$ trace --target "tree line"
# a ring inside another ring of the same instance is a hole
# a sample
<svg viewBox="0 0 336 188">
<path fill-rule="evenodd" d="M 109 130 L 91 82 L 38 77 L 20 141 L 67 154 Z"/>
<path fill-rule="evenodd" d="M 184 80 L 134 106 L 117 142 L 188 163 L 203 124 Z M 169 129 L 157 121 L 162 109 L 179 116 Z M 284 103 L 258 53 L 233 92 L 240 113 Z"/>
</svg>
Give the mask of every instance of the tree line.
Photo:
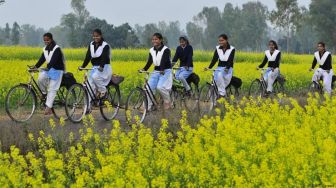
<svg viewBox="0 0 336 188">
<path fill-rule="evenodd" d="M 276 10 L 268 10 L 267 6 L 257 1 L 248 2 L 240 6 L 235 6 L 230 3 L 226 3 L 222 11 L 217 7 L 204 7 L 198 14 L 193 17 L 193 20 L 187 23 L 185 28 L 181 28 L 179 21 L 151 23 L 143 25 L 137 24 L 133 27 L 126 23 L 116 26 L 102 19 L 91 16 L 85 5 L 85 0 L 71 0 L 72 12 L 62 16 L 60 25 L 50 28 L 48 31 L 53 33 L 58 43 L 66 47 L 81 47 L 86 46 L 91 39 L 91 33 L 93 29 L 99 28 L 103 31 L 105 40 L 109 42 L 113 48 L 126 48 L 151 47 L 151 35 L 155 32 L 160 32 L 165 36 L 165 40 L 168 46 L 173 47 L 178 45 L 178 37 L 182 35 L 187 35 L 196 49 L 213 49 L 217 42 L 217 36 L 222 33 L 226 33 L 230 38 L 230 42 L 237 48 L 246 51 L 261 51 L 265 49 L 269 39 L 274 39 L 278 41 L 280 47 L 284 51 L 299 53 L 310 53 L 315 50 L 316 41 L 325 41 L 334 52 L 336 48 L 336 13 L 336 4 L 331 0 L 313 0 L 308 8 L 304 7 L 299 7 L 297 0 L 275 0 L 276 6 Z M 19 45 L 42 46 L 41 36 L 46 30 L 28 24 L 20 25 L 14 21 L 13 25 L 6 24 L 4 28 L 0 28 L 0 45 Z"/>
</svg>

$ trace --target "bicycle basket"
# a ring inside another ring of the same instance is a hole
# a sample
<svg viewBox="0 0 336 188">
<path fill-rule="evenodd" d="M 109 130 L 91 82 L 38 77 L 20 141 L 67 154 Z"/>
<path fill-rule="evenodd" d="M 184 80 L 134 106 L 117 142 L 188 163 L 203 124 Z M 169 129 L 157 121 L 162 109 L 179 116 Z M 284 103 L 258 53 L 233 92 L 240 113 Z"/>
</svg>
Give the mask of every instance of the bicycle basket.
<svg viewBox="0 0 336 188">
<path fill-rule="evenodd" d="M 279 74 L 278 78 L 277 76 L 277 80 L 280 84 L 284 84 L 286 80 L 285 76 L 281 74 Z"/>
<path fill-rule="evenodd" d="M 119 75 L 113 74 L 110 82 L 111 85 L 118 85 L 122 82 L 124 81 L 124 77 Z"/>
<path fill-rule="evenodd" d="M 238 89 L 239 88 L 242 86 L 242 80 L 240 78 L 233 76 L 231 80 L 229 85 L 231 85 L 236 88 Z"/>
<path fill-rule="evenodd" d="M 192 73 L 186 80 L 189 85 L 192 83 L 196 86 L 198 87 L 200 81 L 200 77 L 195 73 Z"/>
<path fill-rule="evenodd" d="M 67 72 L 63 73 L 62 81 L 61 82 L 61 86 L 65 86 L 68 89 L 73 85 L 77 83 L 75 78 L 73 74 L 70 72 Z"/>
</svg>

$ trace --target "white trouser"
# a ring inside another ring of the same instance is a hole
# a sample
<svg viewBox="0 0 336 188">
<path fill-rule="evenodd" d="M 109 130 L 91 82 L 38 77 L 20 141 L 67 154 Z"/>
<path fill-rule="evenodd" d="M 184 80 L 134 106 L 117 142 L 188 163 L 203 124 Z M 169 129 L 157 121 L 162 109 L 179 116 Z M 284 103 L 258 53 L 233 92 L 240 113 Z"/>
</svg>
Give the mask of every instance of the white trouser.
<svg viewBox="0 0 336 188">
<path fill-rule="evenodd" d="M 264 76 L 264 80 L 266 81 L 267 85 L 267 92 L 272 92 L 273 90 L 273 85 L 275 81 L 279 75 L 280 71 L 279 73 L 279 68 L 275 68 L 272 72 L 272 68 L 268 68 L 265 73 Z"/>
<path fill-rule="evenodd" d="M 170 103 L 171 101 L 170 97 L 170 93 L 172 86 L 173 79 L 172 70 L 170 69 L 165 69 L 163 75 L 160 74 L 160 71 L 157 71 L 155 70 L 152 72 L 148 81 L 148 85 L 149 85 L 154 95 L 156 88 L 159 92 L 165 104 L 166 103 Z M 149 110 L 152 106 L 153 105 L 150 99 L 149 100 L 149 96 L 147 96 L 148 102 L 148 108 Z"/>
<path fill-rule="evenodd" d="M 109 83 L 111 81 L 112 75 L 112 69 L 110 65 L 111 64 L 105 64 L 103 71 L 101 72 L 98 70 L 99 66 L 93 66 L 92 69 L 93 69 L 90 73 L 89 78 L 88 76 L 88 81 L 90 85 L 93 92 L 93 94 L 89 88 L 89 93 L 90 91 L 91 95 L 96 96 L 98 91 L 99 92 L 102 93 L 106 93 L 107 90 L 106 87 Z M 89 105 L 91 101 L 92 100 L 90 96 L 89 98 Z"/>
<path fill-rule="evenodd" d="M 57 92 L 60 87 L 62 79 L 63 73 L 63 71 L 61 71 L 61 75 L 57 80 L 53 80 L 48 77 L 48 72 L 46 71 L 41 71 L 38 78 L 38 84 L 43 94 L 47 94 L 46 105 L 47 107 L 51 108 L 53 107 L 53 103 L 56 96 Z"/>
<path fill-rule="evenodd" d="M 215 76 L 214 78 L 216 82 L 218 88 L 219 94 L 219 95 L 224 96 L 226 96 L 226 87 L 230 84 L 233 74 L 233 69 L 231 68 L 227 71 L 225 71 L 225 67 L 218 67 L 215 72 Z"/>
<path fill-rule="evenodd" d="M 322 76 L 323 80 L 323 84 L 325 85 L 323 85 L 325 92 L 326 92 L 330 95 L 332 91 L 331 85 L 332 83 L 333 72 L 332 68 L 329 72 L 329 74 L 327 71 L 320 68 L 318 68 L 314 73 L 313 78 L 312 76 L 312 81 L 318 82 L 321 78 Z"/>
</svg>

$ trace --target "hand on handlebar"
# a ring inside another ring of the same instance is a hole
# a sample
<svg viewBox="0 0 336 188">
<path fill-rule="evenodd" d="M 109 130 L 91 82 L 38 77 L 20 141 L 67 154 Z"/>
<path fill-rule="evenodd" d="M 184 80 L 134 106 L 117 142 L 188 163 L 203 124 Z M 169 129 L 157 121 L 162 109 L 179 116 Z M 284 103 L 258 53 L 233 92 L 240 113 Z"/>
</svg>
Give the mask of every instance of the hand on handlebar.
<svg viewBox="0 0 336 188">
<path fill-rule="evenodd" d="M 207 71 L 211 69 L 207 67 L 203 69 L 205 70 L 203 71 Z"/>
<path fill-rule="evenodd" d="M 314 70 L 312 69 L 311 67 L 309 70 L 310 72 Z"/>
</svg>

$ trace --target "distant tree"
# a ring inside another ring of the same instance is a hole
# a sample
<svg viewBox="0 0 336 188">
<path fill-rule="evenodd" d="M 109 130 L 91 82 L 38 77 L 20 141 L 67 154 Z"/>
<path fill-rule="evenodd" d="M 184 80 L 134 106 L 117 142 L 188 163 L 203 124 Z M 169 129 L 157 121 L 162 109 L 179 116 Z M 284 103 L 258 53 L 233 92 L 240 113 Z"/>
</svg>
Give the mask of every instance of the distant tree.
<svg viewBox="0 0 336 188">
<path fill-rule="evenodd" d="M 319 40 L 321 40 L 325 41 L 328 45 L 336 50 L 336 10 L 336 5 L 335 0 L 312 0 L 311 4 L 310 5 L 310 12 L 312 20 L 312 24 L 316 27 L 314 27 L 316 32 L 317 32 Z"/>
<path fill-rule="evenodd" d="M 10 39 L 11 35 L 11 29 L 8 22 L 7 24 L 6 22 L 6 25 L 4 31 L 4 44 L 9 45 L 13 44 L 12 43 Z"/>
<path fill-rule="evenodd" d="M 0 5 L 4 3 L 6 1 L 4 0 L 0 0 Z"/>
<path fill-rule="evenodd" d="M 149 24 L 147 24 L 144 26 L 143 27 L 137 26 L 137 31 L 141 30 L 142 31 L 140 35 L 138 37 L 140 38 L 141 42 L 141 44 L 145 47 L 150 47 L 152 46 L 151 39 L 153 34 L 157 32 L 161 32 L 157 25 L 153 23 Z"/>
<path fill-rule="evenodd" d="M 290 40 L 291 34 L 296 28 L 300 20 L 301 12 L 300 14 L 300 9 L 298 5 L 297 0 L 275 0 L 277 9 L 272 11 L 270 15 L 270 19 L 273 24 L 278 28 L 283 30 L 286 31 L 287 48 L 287 52 L 291 51 L 290 50 Z"/>
<path fill-rule="evenodd" d="M 89 21 L 90 17 L 90 15 L 85 6 L 85 1 L 87 0 L 71 0 L 71 6 L 74 12 L 62 16 L 61 21 L 61 26 L 66 27 L 69 32 L 68 33 L 69 42 L 70 46 L 75 47 L 79 47 L 85 45 L 85 39 L 84 30 L 85 24 Z"/>
<path fill-rule="evenodd" d="M 21 26 L 21 39 L 20 43 L 24 45 L 33 46 L 38 46 L 42 44 L 43 44 L 42 37 L 42 36 L 45 32 L 45 30 L 41 28 L 36 28 L 36 26 L 27 24 L 25 24 Z"/>
<path fill-rule="evenodd" d="M 53 34 L 54 40 L 56 40 L 57 44 L 61 46 L 62 47 L 71 47 L 70 44 L 68 37 L 70 32 L 68 28 L 60 26 L 57 26 L 50 28 L 49 31 L 50 32 Z"/>
<path fill-rule="evenodd" d="M 242 48 L 248 48 L 248 47 L 253 49 L 256 51 L 260 51 L 262 46 L 263 46 L 267 30 L 267 22 L 266 24 L 267 16 L 267 7 L 262 4 L 259 2 L 249 2 L 245 4 L 243 4 L 241 14 L 241 23 L 240 30 L 237 26 L 236 28 L 238 36 L 239 34 L 239 39 Z"/>
<path fill-rule="evenodd" d="M 11 33 L 11 40 L 13 45 L 18 45 L 20 41 L 20 27 L 18 23 L 16 22 L 14 22 Z"/>
<path fill-rule="evenodd" d="M 196 48 L 201 49 L 202 47 L 202 46 L 203 28 L 195 23 L 191 22 L 188 22 L 186 26 L 187 36 L 188 34 L 189 39 L 195 49 Z"/>
</svg>

